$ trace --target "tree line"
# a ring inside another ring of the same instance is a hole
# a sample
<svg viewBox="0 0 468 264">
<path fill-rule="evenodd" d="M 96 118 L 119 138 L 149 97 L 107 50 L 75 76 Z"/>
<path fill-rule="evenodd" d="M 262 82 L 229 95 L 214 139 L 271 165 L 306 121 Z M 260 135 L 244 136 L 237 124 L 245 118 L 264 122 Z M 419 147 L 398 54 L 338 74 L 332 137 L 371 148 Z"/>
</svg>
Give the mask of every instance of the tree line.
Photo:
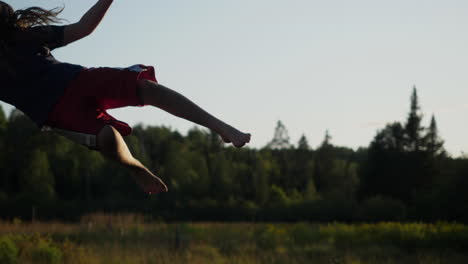
<svg viewBox="0 0 468 264">
<path fill-rule="evenodd" d="M 98 152 L 89 150 L 57 135 L 42 132 L 18 110 L 14 110 L 7 119 L 0 107 L 0 217 L 7 218 L 20 217 L 26 219 L 30 218 L 77 220 L 84 214 L 97 211 L 108 212 L 140 212 L 154 219 L 168 220 L 255 221 L 453 221 L 468 222 L 468 159 L 464 157 L 452 158 L 444 151 L 434 115 L 425 127 L 415 87 L 411 95 L 409 112 L 404 122 L 393 122 L 378 130 L 369 147 L 354 149 L 334 145 L 328 131 L 319 147 L 311 149 L 304 134 L 296 144 L 291 144 L 284 123 L 278 121 L 274 136 L 270 143 L 260 149 L 226 147 L 217 135 L 210 131 L 194 128 L 185 135 L 166 127 L 136 126 L 132 134 L 125 139 L 134 155 L 165 181 L 170 189 L 168 193 L 149 196 L 139 190 L 126 169 L 111 161 L 104 159 Z"/>
</svg>

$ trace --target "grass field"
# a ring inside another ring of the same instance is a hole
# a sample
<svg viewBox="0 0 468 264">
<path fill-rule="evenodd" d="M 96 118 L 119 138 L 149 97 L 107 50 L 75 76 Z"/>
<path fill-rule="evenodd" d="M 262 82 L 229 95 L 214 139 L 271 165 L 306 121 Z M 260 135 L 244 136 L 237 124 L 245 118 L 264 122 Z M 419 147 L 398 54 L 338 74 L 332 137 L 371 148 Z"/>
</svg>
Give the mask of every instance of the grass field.
<svg viewBox="0 0 468 264">
<path fill-rule="evenodd" d="M 166 223 L 149 221 L 142 216 L 130 214 L 122 215 L 95 214 L 84 217 L 80 223 L 40 222 L 28 223 L 17 220 L 0 222 L 0 263 L 5 264 L 15 263 L 22 264 L 35 263 L 104 264 L 197 263 L 319 263 L 347 263 L 352 264 L 369 263 L 468 263 L 468 226 L 452 223 L 423 224 L 413 223 L 341 224 L 337 223 L 323 224 L 300 223 L 288 224 L 246 223 Z"/>
</svg>

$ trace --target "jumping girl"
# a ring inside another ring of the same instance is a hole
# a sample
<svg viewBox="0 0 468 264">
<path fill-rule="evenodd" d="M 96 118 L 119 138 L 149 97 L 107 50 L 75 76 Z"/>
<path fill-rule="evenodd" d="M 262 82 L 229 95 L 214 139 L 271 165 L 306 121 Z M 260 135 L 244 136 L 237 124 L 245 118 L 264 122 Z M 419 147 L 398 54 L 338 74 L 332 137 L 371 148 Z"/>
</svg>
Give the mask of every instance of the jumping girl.
<svg viewBox="0 0 468 264">
<path fill-rule="evenodd" d="M 231 143 L 236 147 L 241 147 L 250 141 L 250 134 L 242 132 L 216 118 L 179 93 L 157 83 L 153 67 L 138 65 L 125 69 L 103 68 L 87 68 L 77 65 L 60 62 L 53 57 L 50 51 L 83 38 L 91 34 L 101 21 L 113 0 L 100 0 L 76 23 L 64 26 L 50 25 L 61 21 L 57 16 L 62 10 L 57 9 L 47 10 L 37 7 L 14 11 L 10 5 L 0 1 L 0 99 L 17 107 L 33 120 L 40 128 L 49 127 L 61 132 L 70 138 L 100 152 L 105 156 L 115 160 L 130 169 L 138 185 L 146 192 L 151 194 L 168 191 L 166 185 L 140 162 L 133 157 L 123 139 L 131 133 L 131 128 L 125 123 L 117 120 L 107 113 L 107 109 L 131 106 L 155 106 L 172 114 L 208 128 L 218 133 L 226 143 Z"/>
</svg>

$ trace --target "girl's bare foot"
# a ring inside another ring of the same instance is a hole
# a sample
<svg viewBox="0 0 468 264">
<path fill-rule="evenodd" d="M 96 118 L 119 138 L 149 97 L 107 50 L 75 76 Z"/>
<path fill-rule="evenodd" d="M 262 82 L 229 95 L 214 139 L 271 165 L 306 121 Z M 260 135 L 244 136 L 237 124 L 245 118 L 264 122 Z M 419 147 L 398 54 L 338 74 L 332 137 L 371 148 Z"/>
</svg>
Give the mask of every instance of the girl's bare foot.
<svg viewBox="0 0 468 264">
<path fill-rule="evenodd" d="M 162 192 L 167 192 L 168 190 L 167 186 L 164 183 L 160 178 L 156 176 L 147 169 L 148 168 L 142 167 L 138 167 L 133 169 L 132 174 L 135 180 L 141 189 L 145 192 L 151 195 L 152 194 L 156 194 Z"/>
<path fill-rule="evenodd" d="M 230 126 L 226 125 L 226 127 L 222 129 L 219 133 L 225 143 L 232 143 L 235 147 L 239 148 L 243 147 L 246 143 L 250 142 L 251 136 L 250 134 L 246 133 L 244 133 Z"/>
</svg>

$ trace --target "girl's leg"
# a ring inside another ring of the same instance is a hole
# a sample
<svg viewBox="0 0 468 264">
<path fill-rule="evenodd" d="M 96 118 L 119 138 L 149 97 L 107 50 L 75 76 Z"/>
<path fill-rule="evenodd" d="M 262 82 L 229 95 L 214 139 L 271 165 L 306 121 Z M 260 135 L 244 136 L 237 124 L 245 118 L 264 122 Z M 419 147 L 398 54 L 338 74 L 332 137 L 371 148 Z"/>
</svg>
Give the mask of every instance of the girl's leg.
<svg viewBox="0 0 468 264">
<path fill-rule="evenodd" d="M 244 133 L 227 124 L 213 116 L 188 99 L 182 95 L 168 88 L 150 80 L 138 80 L 138 93 L 141 100 L 145 105 L 152 105 L 168 112 L 176 116 L 193 122 L 208 128 L 214 131 L 220 135 L 226 143 L 231 143 L 236 147 L 241 147 L 250 141 L 250 134 Z"/>
<path fill-rule="evenodd" d="M 152 173 L 139 161 L 133 157 L 119 132 L 111 126 L 105 126 L 99 133 L 97 136 L 97 149 L 106 156 L 117 161 L 123 165 L 130 169 L 137 183 L 146 193 L 153 194 L 161 192 L 167 192 L 167 188 L 163 181 Z"/>
</svg>

